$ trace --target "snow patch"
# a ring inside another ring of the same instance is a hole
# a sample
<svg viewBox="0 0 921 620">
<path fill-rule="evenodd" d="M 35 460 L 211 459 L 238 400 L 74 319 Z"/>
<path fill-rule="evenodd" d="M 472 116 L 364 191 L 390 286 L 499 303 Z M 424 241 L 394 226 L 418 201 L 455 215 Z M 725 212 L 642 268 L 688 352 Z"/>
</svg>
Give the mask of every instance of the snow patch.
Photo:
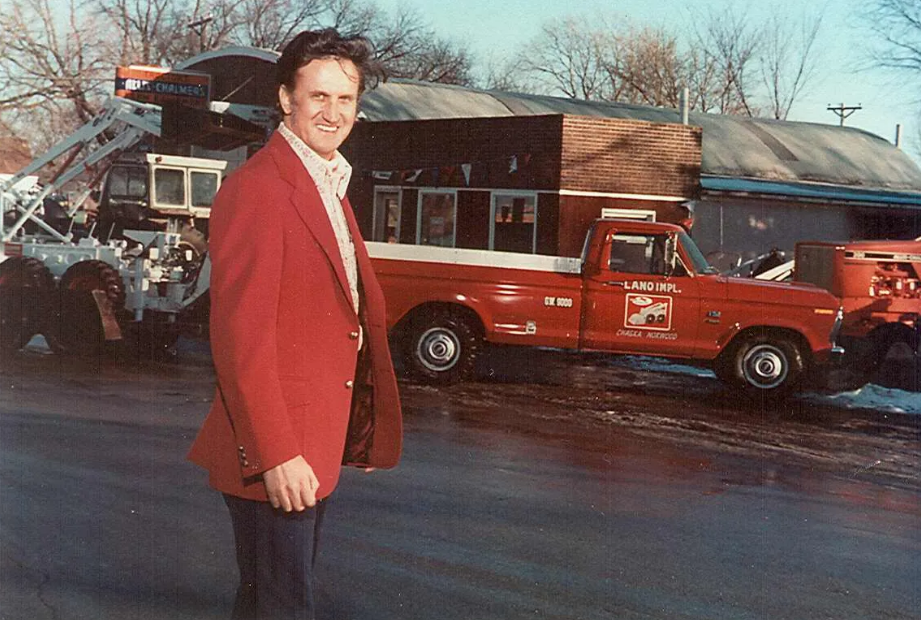
<svg viewBox="0 0 921 620">
<path fill-rule="evenodd" d="M 873 384 L 867 384 L 855 390 L 831 394 L 806 393 L 801 396 L 805 401 L 821 405 L 826 405 L 851 409 L 864 409 L 884 412 L 921 415 L 921 393 L 883 387 Z M 678 363 L 662 358 L 634 356 L 624 356 L 619 358 L 612 358 L 611 363 L 643 371 L 679 374 L 698 377 L 716 378 L 711 370 Z"/>
<path fill-rule="evenodd" d="M 827 395 L 808 394 L 804 396 L 807 401 L 832 405 L 849 409 L 867 409 L 884 412 L 911 414 L 921 414 L 921 393 L 886 388 L 873 384 L 867 384 L 856 390 Z"/>
<path fill-rule="evenodd" d="M 671 361 L 663 358 L 636 356 L 624 356 L 622 357 L 612 358 L 611 363 L 624 366 L 637 370 L 655 372 L 661 372 L 694 376 L 699 377 L 715 378 L 714 373 L 709 369 L 691 366 Z"/>
</svg>

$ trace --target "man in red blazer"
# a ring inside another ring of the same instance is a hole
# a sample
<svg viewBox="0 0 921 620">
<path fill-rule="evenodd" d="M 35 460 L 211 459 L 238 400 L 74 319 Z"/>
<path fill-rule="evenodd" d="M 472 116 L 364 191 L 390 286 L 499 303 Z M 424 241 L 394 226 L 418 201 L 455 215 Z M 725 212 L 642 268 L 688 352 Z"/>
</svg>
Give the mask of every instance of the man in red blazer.
<svg viewBox="0 0 921 620">
<path fill-rule="evenodd" d="M 312 571 L 325 502 L 336 486 L 342 464 L 370 469 L 395 467 L 401 451 L 401 417 L 399 399 L 387 341 L 384 299 L 344 191 L 352 169 L 337 150 L 352 129 L 372 59 L 371 45 L 361 37 L 342 38 L 334 29 L 301 33 L 286 47 L 277 64 L 282 123 L 265 147 L 225 181 L 215 201 L 210 221 L 211 293 L 211 344 L 218 385 L 213 406 L 188 457 L 209 470 L 211 486 L 222 492 L 231 514 L 241 576 L 233 618 L 313 618 Z"/>
</svg>

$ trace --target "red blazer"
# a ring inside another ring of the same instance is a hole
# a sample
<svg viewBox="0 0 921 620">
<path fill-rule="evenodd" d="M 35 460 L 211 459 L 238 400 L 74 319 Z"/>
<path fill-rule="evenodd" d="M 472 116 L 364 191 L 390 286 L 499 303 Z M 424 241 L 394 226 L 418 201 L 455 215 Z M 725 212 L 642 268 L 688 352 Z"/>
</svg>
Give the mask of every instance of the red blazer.
<svg viewBox="0 0 921 620">
<path fill-rule="evenodd" d="M 361 370 L 356 378 L 359 327 L 335 235 L 317 189 L 299 158 L 280 134 L 274 134 L 266 146 L 226 180 L 214 202 L 210 220 L 211 296 L 211 345 L 218 386 L 212 408 L 188 456 L 210 472 L 210 484 L 219 491 L 248 499 L 267 500 L 261 473 L 301 454 L 319 477 L 318 497 L 327 497 L 336 486 L 346 450 L 346 435 L 358 438 L 348 447 L 350 464 L 389 468 L 399 461 L 402 434 L 400 404 L 387 341 L 384 300 L 348 200 L 342 203 L 354 241 L 361 292 L 360 305 L 364 332 Z"/>
</svg>

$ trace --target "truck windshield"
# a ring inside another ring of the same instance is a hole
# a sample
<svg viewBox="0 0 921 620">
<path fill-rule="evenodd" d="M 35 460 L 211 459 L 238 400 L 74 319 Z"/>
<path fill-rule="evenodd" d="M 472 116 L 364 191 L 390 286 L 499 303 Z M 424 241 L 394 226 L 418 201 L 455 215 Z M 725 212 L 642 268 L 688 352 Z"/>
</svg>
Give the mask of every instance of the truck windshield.
<svg viewBox="0 0 921 620">
<path fill-rule="evenodd" d="M 708 264 L 707 260 L 701 252 L 698 247 L 688 234 L 680 231 L 679 236 L 680 242 L 693 265 L 694 270 L 698 273 L 703 274 L 713 274 L 718 273 L 718 270 Z"/>
</svg>

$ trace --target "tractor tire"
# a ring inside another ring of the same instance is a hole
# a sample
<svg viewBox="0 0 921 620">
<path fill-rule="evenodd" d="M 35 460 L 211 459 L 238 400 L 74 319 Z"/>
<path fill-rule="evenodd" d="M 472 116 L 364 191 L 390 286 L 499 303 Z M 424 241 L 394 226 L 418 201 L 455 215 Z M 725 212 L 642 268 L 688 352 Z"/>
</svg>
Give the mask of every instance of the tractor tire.
<svg viewBox="0 0 921 620">
<path fill-rule="evenodd" d="M 39 260 L 33 257 L 12 257 L 0 264 L 0 349 L 5 354 L 17 351 L 26 345 L 34 335 L 41 331 L 47 304 L 54 289 L 54 278 L 46 266 Z"/>
<path fill-rule="evenodd" d="M 805 362 L 799 347 L 791 338 L 780 335 L 764 334 L 744 337 L 726 351 L 724 359 L 718 360 L 714 366 L 717 376 L 751 396 L 764 397 L 777 397 L 785 395 L 791 391 L 798 385 L 804 374 Z"/>
<path fill-rule="evenodd" d="M 125 295 L 122 281 L 115 269 L 106 263 L 98 260 L 89 260 L 76 263 L 67 270 L 61 280 L 58 288 L 59 296 L 58 310 L 53 318 L 48 341 L 49 345 L 56 353 L 79 356 L 100 356 L 107 348 L 104 330 L 98 305 L 92 294 L 96 290 L 102 291 L 116 316 L 120 315 L 124 309 Z"/>
<path fill-rule="evenodd" d="M 404 344 L 404 367 L 410 375 L 426 383 L 441 384 L 455 383 L 471 376 L 482 345 L 482 340 L 477 331 L 468 319 L 458 313 L 446 312 L 438 312 L 432 316 L 418 318 L 411 323 Z"/>
</svg>

